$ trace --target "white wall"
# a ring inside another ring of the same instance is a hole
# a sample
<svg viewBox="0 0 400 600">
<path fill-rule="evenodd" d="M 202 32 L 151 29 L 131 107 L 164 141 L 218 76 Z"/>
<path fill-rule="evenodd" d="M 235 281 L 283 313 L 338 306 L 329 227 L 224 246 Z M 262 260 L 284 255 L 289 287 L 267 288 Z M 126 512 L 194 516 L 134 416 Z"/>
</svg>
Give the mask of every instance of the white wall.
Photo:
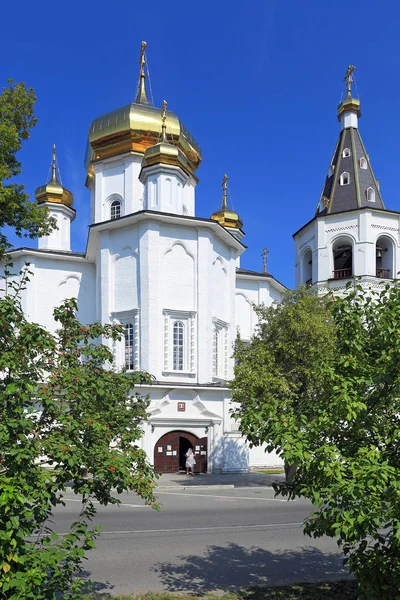
<svg viewBox="0 0 400 600">
<path fill-rule="evenodd" d="M 346 213 L 322 216 L 314 220 L 297 234 L 295 238 L 295 253 L 296 287 L 305 282 L 305 273 L 304 256 L 309 249 L 312 254 L 312 281 L 323 291 L 330 289 L 342 289 L 349 279 L 337 280 L 333 279 L 334 262 L 332 249 L 335 243 L 350 243 L 353 251 L 353 276 L 360 277 L 362 281 L 378 285 L 385 285 L 385 279 L 376 279 L 376 241 L 381 236 L 385 236 L 387 240 L 391 240 L 393 244 L 389 251 L 393 254 L 393 272 L 397 273 L 400 268 L 400 216 L 388 212 L 367 210 L 363 209 Z"/>
</svg>

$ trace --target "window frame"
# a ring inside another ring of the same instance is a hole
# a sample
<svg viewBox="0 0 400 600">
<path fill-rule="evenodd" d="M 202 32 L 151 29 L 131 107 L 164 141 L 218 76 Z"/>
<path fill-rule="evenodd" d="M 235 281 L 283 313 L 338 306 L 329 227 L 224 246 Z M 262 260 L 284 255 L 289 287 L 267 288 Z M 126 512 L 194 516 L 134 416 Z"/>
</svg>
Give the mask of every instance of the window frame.
<svg viewBox="0 0 400 600">
<path fill-rule="evenodd" d="M 340 180 L 339 182 L 341 186 L 349 185 L 351 180 L 350 179 L 350 173 L 345 171 L 346 172 L 342 172 L 340 176 Z M 346 175 L 347 176 L 347 180 L 345 183 L 344 181 Z"/>
<path fill-rule="evenodd" d="M 111 315 L 113 325 L 122 325 L 124 328 L 124 334 L 122 339 L 113 341 L 112 347 L 113 357 L 113 367 L 116 371 L 127 367 L 126 352 L 126 328 L 131 325 L 132 328 L 132 333 L 130 342 L 130 346 L 132 350 L 132 360 L 129 365 L 133 365 L 133 368 L 128 368 L 127 371 L 136 371 L 140 370 L 140 343 L 139 334 L 140 330 L 139 321 L 139 309 L 132 309 L 134 310 L 114 312 Z"/>
<path fill-rule="evenodd" d="M 110 204 L 110 219 L 113 220 L 119 219 L 122 215 L 122 201 L 116 198 L 117 199 L 112 200 Z M 114 213 L 118 211 L 118 215 L 113 215 L 113 211 L 114 211 Z"/>
<path fill-rule="evenodd" d="M 367 159 L 363 156 L 359 158 L 359 168 L 365 170 L 369 169 L 368 168 L 368 164 Z"/>
<path fill-rule="evenodd" d="M 212 340 L 213 350 L 213 379 L 218 381 L 227 379 L 228 375 L 228 334 L 229 324 L 217 318 L 213 318 L 213 336 Z"/>
<path fill-rule="evenodd" d="M 351 157 L 351 152 L 350 148 L 344 148 L 342 152 L 342 158 L 347 158 Z"/>
<path fill-rule="evenodd" d="M 196 377 L 196 339 L 195 335 L 196 321 L 196 311 L 180 311 L 169 309 L 163 309 L 164 323 L 164 367 L 162 373 L 165 376 L 174 375 L 172 376 Z M 174 327 L 176 323 L 181 323 L 183 327 L 182 369 L 176 369 L 177 364 L 175 360 L 174 352 L 175 348 L 174 331 Z"/>
<path fill-rule="evenodd" d="M 370 186 L 365 190 L 366 198 L 367 202 L 374 203 L 376 202 L 376 193 L 375 189 L 371 186 Z M 373 199 L 370 199 L 370 192 L 372 192 Z"/>
</svg>

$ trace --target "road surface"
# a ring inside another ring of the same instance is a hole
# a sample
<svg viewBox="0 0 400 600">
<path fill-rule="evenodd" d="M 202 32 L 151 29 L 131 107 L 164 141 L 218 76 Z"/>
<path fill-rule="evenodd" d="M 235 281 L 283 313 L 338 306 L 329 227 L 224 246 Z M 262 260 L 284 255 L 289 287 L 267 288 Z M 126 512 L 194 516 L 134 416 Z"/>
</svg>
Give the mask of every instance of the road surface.
<svg viewBox="0 0 400 600">
<path fill-rule="evenodd" d="M 289 502 L 281 498 L 275 498 L 272 488 L 241 488 L 228 490 L 210 489 L 170 489 L 157 492 L 163 509 L 159 513 L 148 507 L 134 494 L 121 495 L 122 506 L 100 507 L 96 523 L 103 526 L 102 536 L 97 541 L 97 548 L 89 553 L 85 566 L 85 576 L 94 581 L 94 591 L 115 595 L 149 591 L 188 591 L 198 593 L 221 590 L 229 591 L 252 584 L 258 584 L 343 578 L 347 576 L 347 570 L 343 566 L 335 541 L 327 538 L 315 540 L 302 535 L 302 523 L 310 511 L 309 503 L 302 500 Z M 56 509 L 53 526 L 58 533 L 67 533 L 69 524 L 79 512 L 80 500 L 69 492 L 66 496 L 66 507 Z"/>
</svg>

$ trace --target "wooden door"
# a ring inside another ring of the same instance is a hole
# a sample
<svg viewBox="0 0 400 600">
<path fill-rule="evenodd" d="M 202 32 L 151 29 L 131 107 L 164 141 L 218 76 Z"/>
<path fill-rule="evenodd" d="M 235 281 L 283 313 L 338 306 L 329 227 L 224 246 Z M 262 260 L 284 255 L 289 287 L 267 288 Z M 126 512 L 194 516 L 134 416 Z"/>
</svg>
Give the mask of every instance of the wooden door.
<svg viewBox="0 0 400 600">
<path fill-rule="evenodd" d="M 196 456 L 195 449 L 201 443 L 198 437 L 187 432 L 177 430 L 167 433 L 159 439 L 155 445 L 154 452 L 154 468 L 157 473 L 168 473 L 179 472 L 180 468 L 184 468 L 184 454 L 182 457 L 182 450 L 186 452 L 186 448 L 191 447 L 196 457 L 195 471 L 200 472 L 201 465 L 198 464 L 198 459 L 201 455 Z"/>
</svg>

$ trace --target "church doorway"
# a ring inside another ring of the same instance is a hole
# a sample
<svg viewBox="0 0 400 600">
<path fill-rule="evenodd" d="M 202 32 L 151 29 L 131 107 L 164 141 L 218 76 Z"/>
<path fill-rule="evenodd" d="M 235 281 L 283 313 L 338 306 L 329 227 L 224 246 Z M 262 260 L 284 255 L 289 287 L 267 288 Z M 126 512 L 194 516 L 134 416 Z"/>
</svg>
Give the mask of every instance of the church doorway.
<svg viewBox="0 0 400 600">
<path fill-rule="evenodd" d="M 159 438 L 154 447 L 154 468 L 157 473 L 176 473 L 180 471 L 186 471 L 185 463 L 186 459 L 185 455 L 189 448 L 192 448 L 196 462 L 193 472 L 202 473 L 207 472 L 207 437 L 199 439 L 196 435 L 186 432 L 177 430 L 168 433 Z"/>
</svg>

